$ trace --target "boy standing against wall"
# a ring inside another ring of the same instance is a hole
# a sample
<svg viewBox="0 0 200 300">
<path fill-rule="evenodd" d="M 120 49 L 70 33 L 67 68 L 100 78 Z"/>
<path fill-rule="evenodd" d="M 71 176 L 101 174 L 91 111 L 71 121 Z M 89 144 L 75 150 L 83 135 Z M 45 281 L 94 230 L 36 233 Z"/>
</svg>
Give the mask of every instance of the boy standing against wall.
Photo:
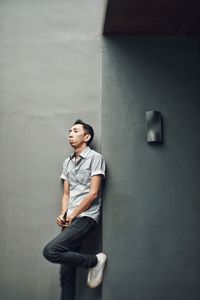
<svg viewBox="0 0 200 300">
<path fill-rule="evenodd" d="M 93 141 L 94 132 L 92 127 L 81 120 L 77 120 L 69 131 L 69 144 L 74 148 L 74 153 L 64 161 L 61 177 L 64 181 L 64 188 L 61 206 L 61 212 L 57 219 L 57 224 L 63 229 L 60 234 L 46 245 L 43 251 L 45 258 L 52 262 L 61 264 L 60 278 L 62 291 L 61 296 L 61 300 L 75 300 L 75 284 L 76 270 L 79 266 L 89 269 L 87 281 L 88 286 L 92 288 L 96 287 L 101 283 L 103 276 L 103 272 L 106 261 L 106 256 L 103 252 L 96 255 L 92 255 L 79 253 L 81 248 L 81 244 L 86 235 L 96 226 L 100 215 L 101 207 L 101 194 L 102 180 L 105 175 L 105 162 L 101 154 L 91 149 L 88 145 Z"/>
</svg>

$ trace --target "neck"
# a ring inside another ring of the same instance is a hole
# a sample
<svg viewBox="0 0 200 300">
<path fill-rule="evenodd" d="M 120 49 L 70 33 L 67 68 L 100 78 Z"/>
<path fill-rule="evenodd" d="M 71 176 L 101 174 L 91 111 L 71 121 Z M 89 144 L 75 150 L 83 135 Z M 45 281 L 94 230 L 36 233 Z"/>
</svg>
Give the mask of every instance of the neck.
<svg viewBox="0 0 200 300">
<path fill-rule="evenodd" d="M 87 148 L 87 145 L 85 144 L 75 149 L 75 151 L 76 157 L 80 155 L 83 150 Z"/>
</svg>

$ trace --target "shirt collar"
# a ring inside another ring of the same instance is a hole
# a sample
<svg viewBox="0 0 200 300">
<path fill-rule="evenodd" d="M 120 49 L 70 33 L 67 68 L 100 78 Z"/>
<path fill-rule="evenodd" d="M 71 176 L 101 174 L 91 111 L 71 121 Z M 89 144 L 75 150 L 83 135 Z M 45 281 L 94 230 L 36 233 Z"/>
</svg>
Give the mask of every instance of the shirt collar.
<svg viewBox="0 0 200 300">
<path fill-rule="evenodd" d="M 86 158 L 91 149 L 90 148 L 88 145 L 80 154 L 81 157 Z"/>
<path fill-rule="evenodd" d="M 79 156 L 83 158 L 86 158 L 88 154 L 91 150 L 91 149 L 88 145 L 80 154 Z M 70 157 L 71 160 L 76 156 L 75 152 L 71 154 Z"/>
</svg>

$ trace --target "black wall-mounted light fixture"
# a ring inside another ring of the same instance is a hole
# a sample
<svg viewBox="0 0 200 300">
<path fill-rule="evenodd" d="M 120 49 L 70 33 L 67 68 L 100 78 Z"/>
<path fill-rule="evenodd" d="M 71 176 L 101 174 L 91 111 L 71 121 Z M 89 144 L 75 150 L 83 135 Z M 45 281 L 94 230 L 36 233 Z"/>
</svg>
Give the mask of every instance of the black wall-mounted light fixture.
<svg viewBox="0 0 200 300">
<path fill-rule="evenodd" d="M 163 129 L 162 120 L 162 116 L 160 111 L 147 111 L 146 114 L 146 141 L 149 143 L 155 144 L 159 144 L 163 143 Z"/>
</svg>

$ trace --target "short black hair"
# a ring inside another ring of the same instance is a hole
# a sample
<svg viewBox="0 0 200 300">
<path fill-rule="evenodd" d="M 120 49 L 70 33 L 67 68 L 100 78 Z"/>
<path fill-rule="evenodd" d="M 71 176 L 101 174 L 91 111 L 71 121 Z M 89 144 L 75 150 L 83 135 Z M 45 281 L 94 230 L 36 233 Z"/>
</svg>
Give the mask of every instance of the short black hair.
<svg viewBox="0 0 200 300">
<path fill-rule="evenodd" d="M 85 132 L 89 134 L 90 134 L 91 137 L 90 138 L 87 142 L 87 146 L 88 145 L 92 142 L 94 135 L 94 131 L 91 125 L 90 125 L 86 123 L 80 119 L 79 119 L 75 121 L 73 125 L 76 125 L 81 124 L 83 127 Z"/>
</svg>

